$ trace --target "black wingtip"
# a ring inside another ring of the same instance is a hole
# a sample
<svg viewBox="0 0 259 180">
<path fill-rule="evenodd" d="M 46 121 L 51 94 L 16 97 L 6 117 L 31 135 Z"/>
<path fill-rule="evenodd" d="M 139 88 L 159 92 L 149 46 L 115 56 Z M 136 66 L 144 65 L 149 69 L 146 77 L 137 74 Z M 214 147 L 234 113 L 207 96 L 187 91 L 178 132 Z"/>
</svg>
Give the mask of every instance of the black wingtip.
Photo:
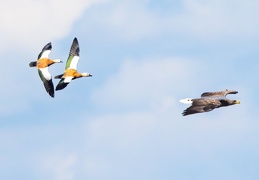
<svg viewBox="0 0 259 180">
<path fill-rule="evenodd" d="M 69 55 L 75 56 L 79 56 L 79 54 L 80 50 L 78 41 L 76 37 L 75 37 L 72 43 Z"/>
<path fill-rule="evenodd" d="M 183 111 L 182 116 L 184 116 L 188 115 L 186 111 Z"/>
<path fill-rule="evenodd" d="M 43 82 L 43 83 L 46 90 L 49 95 L 53 98 L 54 98 L 54 86 L 52 80 L 51 79 L 49 80 Z"/>
<path fill-rule="evenodd" d="M 77 37 L 76 36 L 73 40 L 73 43 L 79 44 L 78 41 Z"/>
<path fill-rule="evenodd" d="M 50 90 L 49 89 L 48 93 L 52 98 L 54 98 L 54 87 L 52 86 Z"/>
<path fill-rule="evenodd" d="M 53 94 L 51 93 L 48 94 L 53 98 L 54 98 L 54 92 Z"/>
<path fill-rule="evenodd" d="M 56 89 L 56 91 L 64 89 L 69 83 L 64 83 L 64 79 L 65 78 L 61 79 L 56 87 L 55 91 Z"/>
<path fill-rule="evenodd" d="M 52 49 L 52 45 L 50 41 L 49 43 L 44 46 L 42 50 L 42 51 L 47 50 L 51 50 Z"/>
<path fill-rule="evenodd" d="M 227 94 L 237 94 L 239 92 L 235 90 L 227 90 L 227 89 L 225 90 L 229 93 Z"/>
<path fill-rule="evenodd" d="M 69 83 L 59 83 L 56 87 L 55 91 L 56 89 L 56 91 L 64 89 L 68 84 Z"/>
<path fill-rule="evenodd" d="M 182 113 L 182 116 L 186 116 L 191 114 Z"/>
<path fill-rule="evenodd" d="M 30 62 L 29 65 L 31 67 L 36 67 L 37 63 L 35 60 L 34 62 Z"/>
</svg>

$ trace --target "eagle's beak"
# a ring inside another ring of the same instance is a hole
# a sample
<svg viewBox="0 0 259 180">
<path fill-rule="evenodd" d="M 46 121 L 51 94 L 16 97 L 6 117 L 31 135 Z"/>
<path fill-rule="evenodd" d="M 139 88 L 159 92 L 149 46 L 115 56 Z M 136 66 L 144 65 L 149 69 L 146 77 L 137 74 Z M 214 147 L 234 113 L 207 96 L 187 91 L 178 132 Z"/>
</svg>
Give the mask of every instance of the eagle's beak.
<svg viewBox="0 0 259 180">
<path fill-rule="evenodd" d="M 237 104 L 240 104 L 240 101 L 238 100 L 237 99 L 235 103 Z"/>
</svg>

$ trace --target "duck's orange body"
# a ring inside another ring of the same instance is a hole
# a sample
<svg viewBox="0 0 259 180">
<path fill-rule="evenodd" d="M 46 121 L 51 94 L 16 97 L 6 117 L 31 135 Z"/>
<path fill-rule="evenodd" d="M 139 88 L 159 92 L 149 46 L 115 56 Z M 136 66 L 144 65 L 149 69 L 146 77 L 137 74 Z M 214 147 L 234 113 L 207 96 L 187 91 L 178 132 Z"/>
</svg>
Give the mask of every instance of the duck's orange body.
<svg viewBox="0 0 259 180">
<path fill-rule="evenodd" d="M 83 76 L 81 74 L 76 71 L 78 70 L 72 69 L 69 69 L 65 70 L 65 71 L 63 75 L 63 78 L 69 77 L 78 78 Z"/>
<path fill-rule="evenodd" d="M 48 56 L 51 51 L 52 47 L 51 43 L 49 43 L 45 45 L 42 50 L 38 56 L 38 57 L 37 61 L 33 61 L 29 63 L 30 68 L 31 67 L 35 67 L 38 69 L 38 73 L 43 83 L 46 90 L 52 98 L 53 96 L 54 98 L 54 88 L 51 75 L 48 70 L 48 67 L 53 64 L 55 63 L 59 63 L 63 62 L 59 59 L 56 59 L 52 60 L 48 58 Z"/>
<path fill-rule="evenodd" d="M 38 60 L 37 62 L 37 66 L 38 70 L 40 68 L 45 68 L 55 63 L 54 61 L 48 58 L 42 58 Z"/>
</svg>

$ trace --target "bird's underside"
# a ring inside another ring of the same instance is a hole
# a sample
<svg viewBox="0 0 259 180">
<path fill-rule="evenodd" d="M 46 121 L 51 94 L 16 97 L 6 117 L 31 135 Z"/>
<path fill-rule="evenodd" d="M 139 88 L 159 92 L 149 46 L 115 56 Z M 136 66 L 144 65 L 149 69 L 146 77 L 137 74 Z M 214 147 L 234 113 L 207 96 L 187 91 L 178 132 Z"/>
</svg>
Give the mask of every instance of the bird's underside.
<svg viewBox="0 0 259 180">
<path fill-rule="evenodd" d="M 227 91 L 211 92 L 206 92 L 201 95 L 201 98 L 191 99 L 187 99 L 189 103 L 190 102 L 191 102 L 191 106 L 186 109 L 182 114 L 184 116 L 192 114 L 207 112 L 214 110 L 212 109 L 223 107 L 232 105 L 237 104 L 241 103 L 240 102 L 236 100 L 231 100 L 225 97 L 229 94 L 234 94 L 238 93 L 237 91 L 233 90 L 225 90 Z M 180 101 L 183 102 L 185 101 Z"/>
</svg>

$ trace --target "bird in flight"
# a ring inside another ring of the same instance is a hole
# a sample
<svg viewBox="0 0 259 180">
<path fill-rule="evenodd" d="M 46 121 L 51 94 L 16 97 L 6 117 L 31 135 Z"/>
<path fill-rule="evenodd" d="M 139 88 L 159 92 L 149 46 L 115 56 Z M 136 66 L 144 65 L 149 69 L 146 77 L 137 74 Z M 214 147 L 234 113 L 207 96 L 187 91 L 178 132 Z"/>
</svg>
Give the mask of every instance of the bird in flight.
<svg viewBox="0 0 259 180">
<path fill-rule="evenodd" d="M 208 112 L 211 111 L 216 108 L 224 107 L 237 104 L 241 104 L 239 100 L 232 100 L 225 97 L 229 94 L 237 94 L 238 92 L 234 90 L 224 90 L 226 91 L 212 92 L 206 92 L 202 94 L 200 98 L 188 98 L 182 99 L 179 101 L 186 104 L 190 104 L 192 105 L 185 110 L 184 110 L 182 114 L 184 116 L 193 114 L 198 113 Z"/>
<path fill-rule="evenodd" d="M 78 73 L 77 69 L 77 65 L 79 60 L 79 53 L 80 49 L 79 48 L 79 44 L 77 38 L 74 38 L 73 42 L 71 46 L 68 58 L 66 64 L 64 73 L 56 76 L 53 78 L 57 79 L 61 79 L 56 87 L 56 91 L 64 89 L 72 80 L 83 77 L 91 77 L 92 75 L 88 73 Z"/>
<path fill-rule="evenodd" d="M 55 63 L 61 63 L 63 62 L 59 59 L 56 59 L 52 60 L 48 58 L 50 51 L 51 53 L 52 46 L 51 42 L 44 46 L 42 50 L 38 56 L 38 60 L 36 61 L 30 62 L 29 65 L 31 67 L 37 67 L 38 71 L 38 73 L 43 83 L 46 90 L 50 96 L 54 98 L 54 88 L 51 75 L 49 72 L 48 67 Z"/>
</svg>

